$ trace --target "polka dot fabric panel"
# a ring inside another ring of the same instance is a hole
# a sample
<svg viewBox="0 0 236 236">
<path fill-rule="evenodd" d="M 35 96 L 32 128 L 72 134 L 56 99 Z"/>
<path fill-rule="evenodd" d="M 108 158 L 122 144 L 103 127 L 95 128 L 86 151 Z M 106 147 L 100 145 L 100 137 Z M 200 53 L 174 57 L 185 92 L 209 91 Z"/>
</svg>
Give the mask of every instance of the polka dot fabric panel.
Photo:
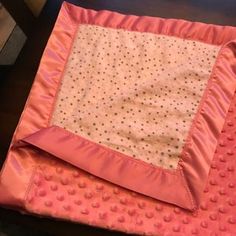
<svg viewBox="0 0 236 236">
<path fill-rule="evenodd" d="M 107 28 L 94 25 L 81 24 L 78 29 L 62 81 L 51 123 L 64 128 L 83 137 L 135 158 L 154 165 L 169 169 L 177 167 L 180 156 L 192 123 L 205 89 L 220 47 L 195 41 L 162 35 Z"/>
</svg>

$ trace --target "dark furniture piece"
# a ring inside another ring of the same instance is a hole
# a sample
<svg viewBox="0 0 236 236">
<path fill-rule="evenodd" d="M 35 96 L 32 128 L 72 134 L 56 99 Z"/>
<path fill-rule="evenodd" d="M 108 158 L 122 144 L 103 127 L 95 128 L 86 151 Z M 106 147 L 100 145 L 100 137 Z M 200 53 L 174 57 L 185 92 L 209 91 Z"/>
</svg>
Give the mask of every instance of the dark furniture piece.
<svg viewBox="0 0 236 236">
<path fill-rule="evenodd" d="M 26 36 L 28 36 L 32 30 L 34 25 L 36 22 L 36 20 L 30 10 L 24 2 L 24 0 L 1 0 L 1 2 L 3 5 L 11 15 L 23 31 L 24 32 Z"/>
<path fill-rule="evenodd" d="M 0 163 L 3 164 L 11 138 L 25 103 L 26 99 L 31 87 L 41 56 L 59 11 L 62 0 L 48 0 L 39 18 L 25 28 L 28 38 L 27 42 L 24 47 L 14 66 L 4 76 L 0 77 Z M 236 0 L 168 0 L 134 0 L 130 1 L 124 0 L 91 0 L 81 1 L 71 0 L 70 2 L 86 8 L 112 10 L 127 14 L 145 15 L 156 16 L 167 18 L 180 18 L 188 20 L 225 25 L 232 25 L 236 26 Z M 91 235 L 95 236 L 102 235 L 125 235 L 122 233 L 111 232 L 104 230 L 82 225 L 48 219 L 43 219 L 31 216 L 26 216 L 10 210 L 0 209 L 0 221 L 14 223 L 35 231 L 26 235 L 38 235 L 34 232 L 41 229 L 40 235 Z M 10 4 L 7 8 L 12 7 L 11 13 L 18 14 L 16 9 L 14 9 L 14 3 L 18 2 L 15 6 L 15 8 L 19 7 L 19 3 L 23 4 L 23 0 L 7 0 L 3 2 Z M 22 235 L 19 231 L 18 235 Z"/>
</svg>

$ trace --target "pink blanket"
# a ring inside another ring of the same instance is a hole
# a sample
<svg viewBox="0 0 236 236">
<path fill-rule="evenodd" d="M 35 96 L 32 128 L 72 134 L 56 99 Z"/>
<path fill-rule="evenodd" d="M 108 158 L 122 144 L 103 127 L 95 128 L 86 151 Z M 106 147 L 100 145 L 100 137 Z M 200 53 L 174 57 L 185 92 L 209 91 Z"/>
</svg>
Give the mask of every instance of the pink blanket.
<svg viewBox="0 0 236 236">
<path fill-rule="evenodd" d="M 0 202 L 3 206 L 16 209 L 30 214 L 48 216 L 131 233 L 153 235 L 236 235 L 236 160 L 235 147 L 236 132 L 235 113 L 236 99 L 234 95 L 236 87 L 236 28 L 210 25 L 179 20 L 149 17 L 127 16 L 114 12 L 89 10 L 64 3 L 43 55 L 34 83 L 11 144 L 0 178 Z"/>
</svg>

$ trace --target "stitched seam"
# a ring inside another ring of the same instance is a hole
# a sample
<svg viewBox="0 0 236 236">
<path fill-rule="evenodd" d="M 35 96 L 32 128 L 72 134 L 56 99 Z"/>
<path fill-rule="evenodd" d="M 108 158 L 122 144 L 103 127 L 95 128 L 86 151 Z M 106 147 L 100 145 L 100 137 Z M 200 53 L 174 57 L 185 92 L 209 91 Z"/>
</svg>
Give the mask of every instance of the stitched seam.
<svg viewBox="0 0 236 236">
<path fill-rule="evenodd" d="M 134 30 L 130 29 L 127 29 L 123 27 L 113 26 L 104 26 L 98 23 L 84 23 L 83 20 L 80 19 L 82 25 L 93 25 L 105 28 L 116 29 L 120 29 L 125 31 L 134 32 L 150 34 L 158 35 L 162 36 L 166 36 L 175 38 L 184 40 L 195 41 L 205 44 L 213 46 L 219 46 L 223 44 L 212 43 L 206 42 L 203 41 L 205 40 L 195 39 L 191 39 L 191 38 L 189 35 L 188 37 L 184 36 L 183 37 L 169 34 L 167 33 L 158 33 L 146 31 L 138 31 L 138 29 Z"/>
<path fill-rule="evenodd" d="M 192 206 L 192 210 L 195 210 L 197 208 L 194 200 L 193 199 L 193 194 L 189 187 L 187 183 L 184 175 L 183 170 L 178 171 L 180 172 L 180 178 L 182 179 L 183 185 L 188 195 L 188 197 L 190 201 Z"/>
<path fill-rule="evenodd" d="M 198 107 L 198 109 L 194 118 L 191 125 L 186 141 L 181 154 L 180 156 L 181 156 L 177 166 L 177 169 L 182 168 L 181 166 L 181 162 L 186 158 L 187 151 L 186 151 L 189 147 L 194 131 L 195 127 L 196 129 L 196 124 L 202 116 L 201 111 L 206 103 L 208 102 L 210 96 L 211 97 L 213 95 L 209 94 L 211 89 L 211 88 L 215 83 L 214 78 L 215 80 L 216 75 L 216 71 L 219 60 L 222 58 L 222 54 L 224 47 L 222 47 L 219 51 L 214 65 L 209 80 L 202 98 Z"/>
<path fill-rule="evenodd" d="M 191 128 L 189 134 L 188 138 L 185 145 L 183 149 L 182 156 L 178 164 L 178 169 L 180 170 L 182 178 L 185 184 L 186 189 L 189 193 L 190 194 L 190 198 L 194 206 L 194 210 L 196 210 L 196 205 L 193 200 L 192 196 L 194 195 L 189 187 L 187 182 L 185 178 L 184 171 L 184 166 L 182 166 L 182 164 L 184 161 L 188 152 L 186 150 L 190 144 L 189 139 L 191 139 L 193 132 L 194 134 L 194 130 L 196 127 L 196 123 L 199 118 L 199 117 L 203 116 L 200 111 L 204 105 L 209 99 L 212 95 L 210 94 L 209 96 L 209 92 L 212 86 L 215 82 L 213 79 L 217 78 L 216 72 L 218 68 L 218 64 L 221 59 L 223 56 L 223 52 L 225 48 L 225 46 L 223 46 L 219 51 L 214 65 L 212 71 L 204 96 L 200 103 L 199 108 L 197 112 L 197 114 L 194 120 Z"/>
<path fill-rule="evenodd" d="M 24 204 L 26 207 L 26 202 L 31 188 L 33 184 L 33 180 L 36 174 L 36 171 L 39 165 L 37 163 L 34 167 L 30 177 L 26 191 L 24 197 Z"/>
<path fill-rule="evenodd" d="M 182 167 L 182 163 L 183 163 L 187 156 L 186 156 L 188 152 L 186 151 L 189 147 L 192 136 L 196 127 L 196 124 L 197 122 L 200 118 L 202 116 L 201 111 L 203 107 L 210 97 L 209 92 L 211 88 L 214 83 L 214 80 L 216 72 L 217 65 L 219 61 L 222 57 L 222 54 L 224 47 L 221 47 L 219 51 L 209 79 L 208 82 L 206 89 L 201 100 L 195 117 L 193 121 L 185 144 L 182 151 L 181 157 L 176 168 L 180 170 L 182 181 L 183 179 L 184 186 L 188 194 L 190 200 L 192 204 L 194 210 L 196 209 L 196 205 L 193 199 L 193 194 L 186 181 L 184 173 L 184 168 Z"/>
<path fill-rule="evenodd" d="M 83 142 L 88 142 L 105 151 L 108 152 L 109 157 L 110 157 L 109 153 L 110 154 L 126 159 L 130 162 L 134 162 L 139 165 L 142 165 L 151 169 L 156 169 L 160 171 L 164 171 L 169 173 L 167 174 L 176 175 L 178 174 L 177 169 L 172 170 L 166 169 L 164 169 L 158 166 L 154 166 L 143 161 L 135 159 L 122 153 L 120 153 L 116 151 L 101 145 L 94 142 L 86 139 L 78 135 L 76 135 L 69 131 L 58 126 L 55 126 L 55 125 L 51 127 L 54 127 L 63 131 L 64 132 L 66 132 L 71 138 L 76 139 Z M 33 143 L 29 142 L 28 141 L 23 139 L 23 141 L 28 143 L 32 145 L 37 147 L 38 146 Z M 31 135 L 27 137 L 28 138 L 34 135 L 34 134 Z"/>
<path fill-rule="evenodd" d="M 76 27 L 74 34 L 71 41 L 70 47 L 69 49 L 66 57 L 64 66 L 59 79 L 57 83 L 56 93 L 55 93 L 53 101 L 51 108 L 51 111 L 50 111 L 47 123 L 47 126 L 51 126 L 50 125 L 52 119 L 52 116 L 55 110 L 55 108 L 59 94 L 59 88 L 61 87 L 61 83 L 64 77 L 66 69 L 67 69 L 68 63 L 68 58 L 70 57 L 73 45 L 74 45 L 74 41 L 77 34 L 79 27 L 79 23 Z"/>
</svg>

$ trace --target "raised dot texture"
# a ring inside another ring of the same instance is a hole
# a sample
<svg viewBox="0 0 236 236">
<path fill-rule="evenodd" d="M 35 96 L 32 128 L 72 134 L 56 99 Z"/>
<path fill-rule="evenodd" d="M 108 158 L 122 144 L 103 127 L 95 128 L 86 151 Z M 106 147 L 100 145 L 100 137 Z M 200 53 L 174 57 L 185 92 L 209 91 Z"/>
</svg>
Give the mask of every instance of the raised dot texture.
<svg viewBox="0 0 236 236">
<path fill-rule="evenodd" d="M 165 222 L 170 222 L 172 219 L 171 215 L 167 214 L 169 215 L 165 215 L 163 218 Z"/>
<path fill-rule="evenodd" d="M 180 230 L 180 226 L 179 225 L 175 225 L 173 228 L 174 233 L 175 232 L 179 232 Z"/>
<path fill-rule="evenodd" d="M 120 203 L 124 205 L 126 205 L 128 203 L 128 199 L 124 197 L 123 196 L 120 200 Z"/>
<path fill-rule="evenodd" d="M 226 173 L 223 171 L 222 170 L 219 174 L 221 178 L 222 176 L 222 178 L 226 177 Z"/>
<path fill-rule="evenodd" d="M 182 222 L 185 224 L 189 224 L 190 221 L 188 217 L 184 217 L 186 218 L 183 218 Z"/>
<path fill-rule="evenodd" d="M 108 215 L 104 212 L 100 213 L 99 214 L 99 218 L 101 219 L 105 219 L 107 216 Z"/>
<path fill-rule="evenodd" d="M 236 222 L 236 221 L 235 217 L 231 216 L 230 218 L 229 216 L 228 222 L 231 224 L 235 224 Z"/>
<path fill-rule="evenodd" d="M 219 212 L 223 214 L 226 213 L 226 208 L 224 206 L 220 206 L 219 208 Z"/>
<path fill-rule="evenodd" d="M 207 210 L 207 206 L 206 203 L 201 203 L 200 205 L 200 209 L 205 210 Z"/>
<path fill-rule="evenodd" d="M 191 230 L 191 232 L 193 235 L 197 235 L 198 234 L 198 230 L 194 228 L 194 229 Z"/>
<path fill-rule="evenodd" d="M 74 188 L 69 188 L 68 190 L 68 194 L 71 195 L 75 195 L 76 191 Z"/>
<path fill-rule="evenodd" d="M 234 171 L 234 167 L 233 166 L 229 166 L 228 165 L 227 170 L 230 172 Z"/>
<path fill-rule="evenodd" d="M 213 221 L 215 221 L 217 219 L 217 215 L 215 214 L 210 214 L 209 218 Z"/>
<path fill-rule="evenodd" d="M 49 181 L 52 179 L 52 175 L 50 174 L 45 174 L 45 178 L 48 182 Z"/>
<path fill-rule="evenodd" d="M 85 188 L 86 187 L 86 183 L 84 181 L 80 181 L 78 184 L 79 187 L 81 188 Z"/>
<path fill-rule="evenodd" d="M 103 194 L 102 198 L 104 201 L 108 201 L 110 199 L 110 195 L 105 193 L 106 194 Z"/>
<path fill-rule="evenodd" d="M 61 195 L 59 195 L 56 197 L 58 201 L 63 201 L 64 200 L 64 196 L 60 194 Z"/>
<path fill-rule="evenodd" d="M 118 217 L 118 221 L 121 223 L 124 223 L 125 222 L 125 218 L 123 216 L 119 216 L 121 217 Z"/>
<path fill-rule="evenodd" d="M 99 208 L 100 207 L 100 203 L 96 202 L 94 202 L 93 204 L 92 202 L 92 207 L 95 208 Z"/>
<path fill-rule="evenodd" d="M 143 220 L 139 219 L 137 219 L 136 222 L 137 225 L 142 225 L 143 224 Z"/>
<path fill-rule="evenodd" d="M 33 181 L 36 186 L 40 186 L 41 182 L 39 178 L 37 177 L 35 177 L 34 181 Z"/>
<path fill-rule="evenodd" d="M 67 204 L 68 205 L 63 205 L 63 207 L 66 211 L 70 211 L 71 210 L 71 206 Z"/>
<path fill-rule="evenodd" d="M 230 206 L 235 206 L 236 202 L 236 200 L 232 199 L 230 199 L 229 198 L 228 203 Z"/>
<path fill-rule="evenodd" d="M 116 194 L 119 194 L 120 192 L 121 191 L 117 188 L 114 188 L 113 192 Z"/>
<path fill-rule="evenodd" d="M 180 208 L 176 208 L 178 207 L 174 208 L 174 212 L 177 214 L 179 214 L 181 212 Z"/>
<path fill-rule="evenodd" d="M 93 193 L 91 192 L 86 192 L 84 196 L 85 198 L 90 199 L 93 197 Z"/>
<path fill-rule="evenodd" d="M 81 210 L 81 213 L 85 215 L 88 215 L 89 214 L 89 210 L 86 208 L 85 208 Z"/>
<path fill-rule="evenodd" d="M 217 196 L 214 195 L 210 197 L 210 201 L 214 203 L 216 203 L 218 199 Z"/>
<path fill-rule="evenodd" d="M 42 190 L 39 190 L 38 194 L 41 198 L 42 197 L 46 196 L 46 191 L 41 189 Z"/>
<path fill-rule="evenodd" d="M 224 225 L 220 225 L 219 228 L 219 230 L 223 232 L 226 231 L 226 227 Z"/>
<path fill-rule="evenodd" d="M 154 215 L 152 212 L 148 212 L 145 214 L 147 218 L 151 219 Z"/>
<path fill-rule="evenodd" d="M 69 180 L 67 178 L 63 178 L 62 180 L 61 178 L 61 184 L 66 185 L 70 184 L 69 183 Z"/>
<path fill-rule="evenodd" d="M 142 201 L 143 202 L 138 202 L 138 206 L 140 209 L 144 209 L 146 205 L 146 203 Z"/>
<path fill-rule="evenodd" d="M 57 167 L 56 170 L 57 173 L 59 174 L 63 173 L 63 169 L 61 167 Z"/>
<path fill-rule="evenodd" d="M 203 228 L 207 228 L 208 227 L 208 223 L 206 221 L 202 221 L 201 224 L 201 225 Z"/>
<path fill-rule="evenodd" d="M 96 187 L 97 190 L 103 190 L 104 186 L 101 184 L 97 184 Z"/>
<path fill-rule="evenodd" d="M 162 211 L 163 210 L 163 206 L 161 205 L 156 205 L 155 208 L 157 211 Z"/>
<path fill-rule="evenodd" d="M 217 185 L 217 184 L 216 180 L 212 179 L 211 181 L 210 179 L 210 184 L 213 185 Z"/>
<path fill-rule="evenodd" d="M 57 191 L 58 187 L 56 184 L 52 184 L 54 185 L 50 185 L 52 186 L 50 187 L 52 191 Z"/>
<path fill-rule="evenodd" d="M 129 208 L 128 213 L 130 216 L 134 216 L 136 214 L 136 210 L 134 209 L 130 209 Z"/>
<path fill-rule="evenodd" d="M 81 205 L 83 203 L 79 200 L 74 200 L 74 203 L 77 205 Z"/>
<path fill-rule="evenodd" d="M 112 212 L 116 212 L 118 209 L 118 207 L 116 205 L 112 205 L 110 208 Z"/>
<path fill-rule="evenodd" d="M 50 207 L 54 204 L 50 201 L 46 201 L 45 204 L 46 207 Z"/>
<path fill-rule="evenodd" d="M 72 176 L 75 178 L 78 178 L 80 175 L 78 171 L 73 171 L 73 172 Z"/>
</svg>

